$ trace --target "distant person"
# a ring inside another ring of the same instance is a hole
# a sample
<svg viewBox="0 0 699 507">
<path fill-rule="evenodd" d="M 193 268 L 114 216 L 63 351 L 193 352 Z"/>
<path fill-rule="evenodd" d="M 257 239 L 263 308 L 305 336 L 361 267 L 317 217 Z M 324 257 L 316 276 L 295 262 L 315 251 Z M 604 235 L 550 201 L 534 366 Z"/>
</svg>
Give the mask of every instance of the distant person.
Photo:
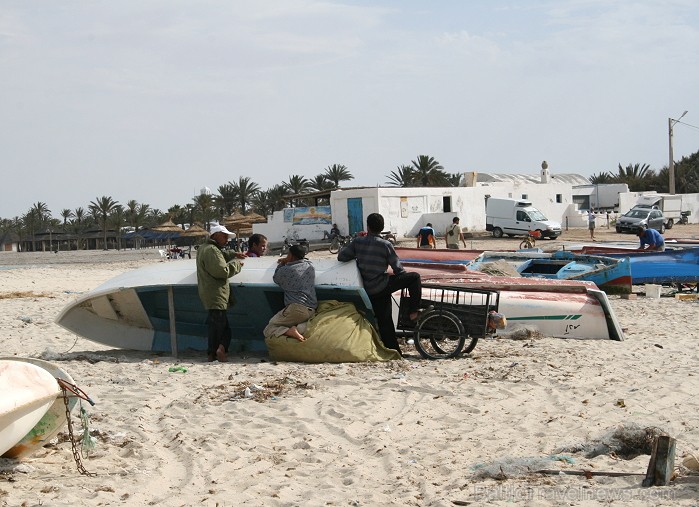
<svg viewBox="0 0 699 507">
<path fill-rule="evenodd" d="M 323 239 L 327 239 L 331 240 L 335 238 L 336 237 L 340 236 L 340 232 L 339 228 L 337 224 L 333 224 L 333 225 L 329 232 L 328 231 L 324 231 Z"/>
<path fill-rule="evenodd" d="M 464 236 L 461 228 L 459 224 L 460 220 L 459 217 L 453 217 L 451 225 L 447 227 L 445 234 L 446 246 L 449 249 L 459 249 L 459 240 L 463 243 L 464 248 L 466 248 L 466 244 Z"/>
<path fill-rule="evenodd" d="M 417 238 L 417 248 L 436 248 L 435 241 L 435 233 L 431 223 L 427 223 L 424 227 L 421 228 L 416 236 Z"/>
<path fill-rule="evenodd" d="M 364 288 L 371 302 L 382 341 L 386 347 L 401 352 L 397 341 L 392 314 L 392 294 L 396 291 L 404 288 L 408 289 L 410 298 L 409 317 L 412 321 L 417 319 L 422 292 L 420 274 L 405 271 L 392 244 L 379 236 L 384 227 L 384 217 L 377 213 L 372 213 L 367 218 L 367 235 L 355 237 L 351 243 L 340 250 L 337 257 L 338 261 L 345 262 L 355 259 L 363 282 Z M 387 269 L 390 265 L 393 275 L 388 274 Z"/>
<path fill-rule="evenodd" d="M 308 321 L 314 316 L 317 305 L 317 301 L 315 289 L 315 269 L 309 260 L 305 259 L 305 249 L 299 245 L 291 245 L 286 257 L 280 258 L 272 280 L 283 289 L 285 307 L 271 318 L 268 324 L 263 331 L 264 336 L 268 338 L 285 335 L 302 342 L 306 340 L 304 334 Z"/>
<path fill-rule="evenodd" d="M 235 235 L 221 225 L 216 225 L 211 227 L 209 239 L 199 248 L 196 258 L 198 293 L 204 307 L 208 312 L 208 345 L 207 350 L 209 363 L 217 359 L 221 362 L 227 362 L 227 355 L 231 339 L 231 331 L 227 315 L 227 309 L 234 304 L 228 279 L 241 271 L 243 264 L 239 259 L 246 258 L 243 254 L 232 251 L 225 251 L 221 250 Z"/>
<path fill-rule="evenodd" d="M 591 208 L 588 212 L 587 221 L 588 219 L 588 228 L 590 232 L 590 237 L 592 241 L 596 241 L 594 234 L 596 223 L 596 216 L 594 212 L 594 209 Z"/>
<path fill-rule="evenodd" d="M 645 249 L 651 251 L 665 251 L 665 244 L 663 236 L 656 230 L 651 228 L 641 228 L 643 227 L 637 229 L 636 233 L 640 240 L 639 250 Z"/>
<path fill-rule="evenodd" d="M 261 257 L 265 255 L 267 250 L 267 246 L 268 242 L 267 237 L 261 234 L 252 234 L 248 241 L 248 248 L 246 254 L 247 257 Z"/>
</svg>

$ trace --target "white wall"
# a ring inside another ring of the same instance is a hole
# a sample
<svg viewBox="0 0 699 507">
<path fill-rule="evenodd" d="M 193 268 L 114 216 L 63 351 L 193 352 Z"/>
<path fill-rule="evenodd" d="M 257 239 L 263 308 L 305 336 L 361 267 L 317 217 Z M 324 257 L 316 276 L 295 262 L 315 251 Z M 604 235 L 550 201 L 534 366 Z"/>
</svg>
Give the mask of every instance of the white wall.
<svg viewBox="0 0 699 507">
<path fill-rule="evenodd" d="M 332 191 L 330 198 L 333 222 L 337 223 L 342 233 L 346 235 L 349 229 L 347 199 L 361 197 L 363 216 L 376 212 L 381 213 L 385 219 L 385 229 L 395 232 L 400 239 L 413 238 L 421 227 L 430 221 L 441 238 L 454 216 L 458 216 L 462 227 L 469 231 L 485 231 L 485 196 L 520 199 L 524 196 L 549 219 L 560 223 L 564 230 L 568 227 L 587 227 L 587 212 L 578 209 L 573 200 L 574 187 L 570 184 L 553 182 L 547 184 L 502 182 L 498 183 L 480 183 L 475 187 L 423 187 L 413 188 L 373 187 Z M 305 238 L 311 240 L 322 239 L 324 230 L 329 230 L 329 226 L 319 225 L 294 226 L 283 221 L 283 212 L 275 212 L 267 224 L 257 224 L 253 226 L 254 232 L 266 235 L 271 242 L 281 242 L 286 237 Z M 683 208 L 691 211 L 690 222 L 699 222 L 699 194 L 685 194 L 687 198 Z M 621 213 L 631 208 L 638 193 L 619 193 L 618 197 Z M 444 196 L 451 197 L 452 212 L 442 212 Z M 598 214 L 597 227 L 607 226 L 607 214 Z M 618 189 L 609 186 L 607 199 Z"/>
</svg>

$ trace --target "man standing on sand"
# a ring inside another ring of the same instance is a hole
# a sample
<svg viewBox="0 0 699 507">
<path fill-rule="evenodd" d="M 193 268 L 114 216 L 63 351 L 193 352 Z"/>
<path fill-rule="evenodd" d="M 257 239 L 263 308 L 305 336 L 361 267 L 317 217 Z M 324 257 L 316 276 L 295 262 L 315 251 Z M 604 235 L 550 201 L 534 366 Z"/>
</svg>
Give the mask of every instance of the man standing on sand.
<svg viewBox="0 0 699 507">
<path fill-rule="evenodd" d="M 596 224 L 596 216 L 593 209 L 591 208 L 588 212 L 588 226 L 590 233 L 590 237 L 592 241 L 596 241 L 595 237 L 594 236 L 594 232 Z"/>
<path fill-rule="evenodd" d="M 242 270 L 243 263 L 239 259 L 244 259 L 246 255 L 236 252 L 225 252 L 221 249 L 236 236 L 221 225 L 216 225 L 211 227 L 209 239 L 198 249 L 196 258 L 198 291 L 200 299 L 208 313 L 208 361 L 212 363 L 216 359 L 221 362 L 227 362 L 227 354 L 231 339 L 231 332 L 227 315 L 227 309 L 234 304 L 231 293 L 228 279 Z"/>
<path fill-rule="evenodd" d="M 385 346 L 401 353 L 396 336 L 392 313 L 392 300 L 391 295 L 396 291 L 404 288 L 408 288 L 410 299 L 409 316 L 410 320 L 417 320 L 422 291 L 420 275 L 414 272 L 408 272 L 403 268 L 392 244 L 379 236 L 384 227 L 384 217 L 377 213 L 372 213 L 367 218 L 367 224 L 368 234 L 364 236 L 357 236 L 351 243 L 340 250 L 337 257 L 338 261 L 345 262 L 355 259 L 363 282 L 364 288 L 371 302 L 376 319 L 380 336 Z M 389 275 L 386 271 L 390 265 L 394 274 Z"/>
<path fill-rule="evenodd" d="M 315 269 L 309 260 L 305 259 L 305 249 L 299 245 L 291 245 L 286 257 L 279 259 L 273 278 L 273 281 L 283 289 L 285 308 L 273 316 L 263 331 L 264 336 L 268 338 L 285 335 L 302 342 L 306 340 L 304 334 L 308 321 L 314 316 L 317 305 L 317 301 L 315 289 Z"/>
<path fill-rule="evenodd" d="M 466 248 L 466 244 L 463 233 L 461 229 L 459 223 L 460 221 L 459 217 L 454 217 L 451 225 L 447 227 L 445 234 L 446 246 L 449 249 L 459 249 L 459 239 L 463 244 L 464 248 Z"/>
</svg>

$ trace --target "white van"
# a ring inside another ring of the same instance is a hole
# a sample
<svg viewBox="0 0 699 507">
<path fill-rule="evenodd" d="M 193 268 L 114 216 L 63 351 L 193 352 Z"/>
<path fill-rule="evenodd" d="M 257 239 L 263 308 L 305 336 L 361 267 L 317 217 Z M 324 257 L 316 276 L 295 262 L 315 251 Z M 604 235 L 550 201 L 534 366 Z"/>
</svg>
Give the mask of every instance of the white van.
<svg viewBox="0 0 699 507">
<path fill-rule="evenodd" d="M 543 238 L 557 238 L 562 232 L 560 223 L 550 221 L 536 208 L 529 201 L 491 197 L 487 200 L 486 211 L 486 231 L 492 231 L 493 237 L 500 238 L 505 234 L 509 236 L 526 235 L 531 231 L 538 230 Z"/>
</svg>

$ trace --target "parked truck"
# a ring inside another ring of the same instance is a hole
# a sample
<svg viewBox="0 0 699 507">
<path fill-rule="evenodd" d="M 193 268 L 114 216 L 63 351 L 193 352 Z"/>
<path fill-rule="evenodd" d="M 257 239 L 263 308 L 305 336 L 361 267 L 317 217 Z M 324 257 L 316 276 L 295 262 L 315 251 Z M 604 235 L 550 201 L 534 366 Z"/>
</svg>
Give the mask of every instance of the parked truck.
<svg viewBox="0 0 699 507">
<path fill-rule="evenodd" d="M 638 200 L 634 207 L 635 208 L 659 209 L 662 212 L 665 219 L 665 229 L 672 229 L 674 223 L 680 221 L 682 217 L 682 196 L 670 194 L 651 194 L 639 196 Z"/>
<path fill-rule="evenodd" d="M 494 237 L 499 238 L 506 234 L 511 237 L 518 235 L 528 235 L 530 231 L 539 231 L 542 237 L 555 239 L 562 234 L 561 224 L 547 219 L 540 210 L 534 207 L 530 201 L 491 197 L 487 200 L 486 209 L 486 230 L 491 231 Z"/>
</svg>

